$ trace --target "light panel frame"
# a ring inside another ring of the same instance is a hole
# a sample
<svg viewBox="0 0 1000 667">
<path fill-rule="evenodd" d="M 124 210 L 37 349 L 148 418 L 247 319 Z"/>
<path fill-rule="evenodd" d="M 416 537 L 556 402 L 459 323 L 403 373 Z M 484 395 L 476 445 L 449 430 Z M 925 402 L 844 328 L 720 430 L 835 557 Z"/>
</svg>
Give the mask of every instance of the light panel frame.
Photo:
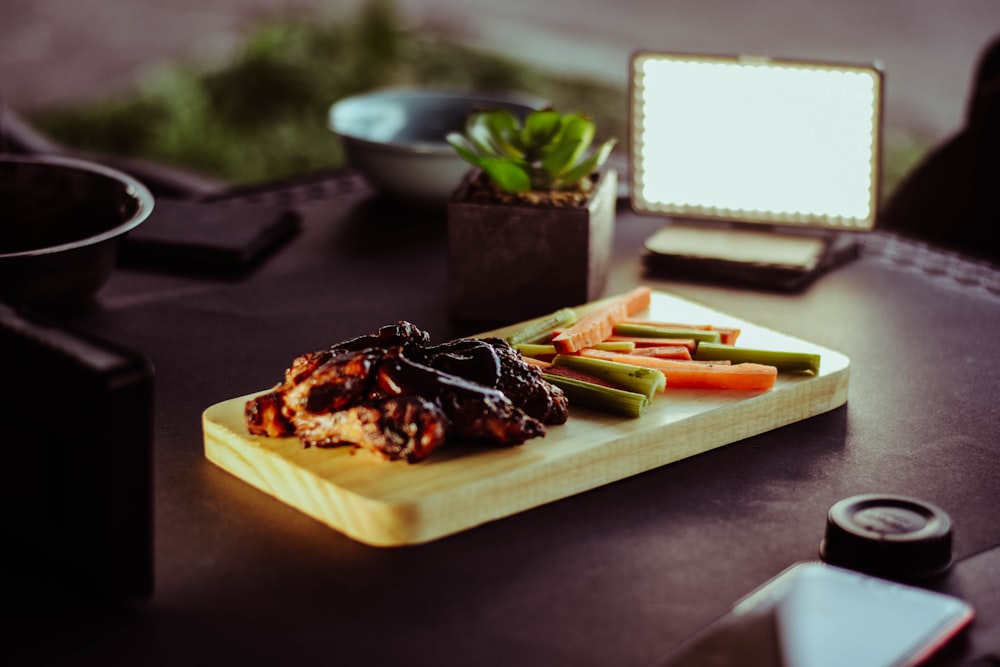
<svg viewBox="0 0 1000 667">
<path fill-rule="evenodd" d="M 657 51 L 638 51 L 632 54 L 629 98 L 631 205 L 636 212 L 686 219 L 761 224 L 787 228 L 870 231 L 876 224 L 881 173 L 884 75 L 879 64 L 848 64 L 751 56 L 705 55 Z"/>
</svg>

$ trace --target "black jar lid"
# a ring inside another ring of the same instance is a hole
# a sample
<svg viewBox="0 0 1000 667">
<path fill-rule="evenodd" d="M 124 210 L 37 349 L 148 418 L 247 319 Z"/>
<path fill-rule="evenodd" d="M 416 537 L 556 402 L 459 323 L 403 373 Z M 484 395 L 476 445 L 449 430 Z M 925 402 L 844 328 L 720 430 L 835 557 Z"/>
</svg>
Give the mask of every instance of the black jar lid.
<svg viewBox="0 0 1000 667">
<path fill-rule="evenodd" d="M 882 577 L 904 581 L 911 581 L 934 577 L 944 573 L 950 567 L 952 559 L 952 539 L 951 520 L 943 510 L 927 502 L 904 496 L 868 494 L 847 498 L 834 504 L 828 513 L 825 537 L 820 546 L 820 557 L 828 563 Z"/>
</svg>

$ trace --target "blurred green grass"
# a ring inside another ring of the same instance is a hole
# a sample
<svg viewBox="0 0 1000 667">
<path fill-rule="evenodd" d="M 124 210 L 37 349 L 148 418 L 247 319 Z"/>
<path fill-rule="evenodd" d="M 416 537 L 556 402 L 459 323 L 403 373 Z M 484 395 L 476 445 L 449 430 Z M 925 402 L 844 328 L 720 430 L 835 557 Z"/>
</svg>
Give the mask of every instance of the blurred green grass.
<svg viewBox="0 0 1000 667">
<path fill-rule="evenodd" d="M 43 133 L 68 146 L 105 154 L 142 158 L 188 168 L 236 183 L 260 182 L 306 171 L 341 166 L 345 161 L 339 143 L 325 123 L 330 105 L 342 97 L 382 87 L 408 86 L 455 90 L 524 92 L 546 98 L 562 111 L 583 111 L 595 119 L 600 135 L 624 138 L 627 128 L 625 91 L 586 80 L 552 76 L 514 60 L 483 53 L 442 37 L 406 29 L 391 0 L 372 0 L 351 17 L 325 23 L 293 17 L 270 20 L 249 31 L 232 61 L 211 70 L 197 63 L 178 63 L 150 72 L 133 94 L 92 104 L 33 112 L 31 120 Z"/>
<path fill-rule="evenodd" d="M 584 112 L 596 121 L 599 138 L 618 137 L 620 146 L 626 145 L 628 125 L 627 91 L 592 80 L 555 75 L 519 61 L 475 50 L 445 36 L 407 29 L 392 0 L 369 0 L 356 14 L 324 22 L 311 18 L 284 17 L 265 21 L 248 32 L 233 58 L 212 69 L 196 62 L 180 62 L 151 71 L 133 93 L 101 102 L 33 112 L 31 121 L 50 137 L 68 146 L 98 153 L 147 159 L 192 170 L 237 184 L 261 182 L 344 165 L 340 144 L 325 124 L 330 105 L 342 97 L 382 87 L 409 86 L 455 90 L 525 92 L 549 100 L 558 110 Z M 884 198 L 927 149 L 927 144 L 901 128 L 887 128 L 884 140 L 882 191 Z"/>
</svg>

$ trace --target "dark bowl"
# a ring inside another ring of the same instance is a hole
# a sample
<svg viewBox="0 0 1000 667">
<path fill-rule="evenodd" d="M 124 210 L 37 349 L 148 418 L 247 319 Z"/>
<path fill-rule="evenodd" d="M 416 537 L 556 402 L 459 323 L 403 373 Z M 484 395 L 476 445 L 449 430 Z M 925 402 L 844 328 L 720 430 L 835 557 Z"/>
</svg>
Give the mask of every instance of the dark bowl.
<svg viewBox="0 0 1000 667">
<path fill-rule="evenodd" d="M 49 309 L 77 306 L 96 294 L 105 284 L 115 266 L 120 240 L 148 217 L 153 207 L 153 197 L 145 186 L 125 173 L 83 160 L 50 156 L 0 155 L 0 301 Z"/>
</svg>

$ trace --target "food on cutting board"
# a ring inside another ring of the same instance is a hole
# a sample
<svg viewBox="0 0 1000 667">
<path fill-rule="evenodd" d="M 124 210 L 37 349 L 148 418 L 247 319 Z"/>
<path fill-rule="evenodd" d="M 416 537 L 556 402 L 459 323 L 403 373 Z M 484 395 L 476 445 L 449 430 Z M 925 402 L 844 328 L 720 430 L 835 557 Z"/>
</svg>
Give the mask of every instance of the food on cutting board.
<svg viewBox="0 0 1000 667">
<path fill-rule="evenodd" d="M 741 329 L 714 325 L 653 321 L 640 316 L 650 305 L 651 289 L 640 287 L 618 297 L 604 301 L 574 321 L 561 311 L 528 324 L 530 335 L 517 331 L 507 338 L 524 356 L 541 369 L 545 379 L 563 388 L 572 404 L 631 417 L 640 417 L 654 398 L 646 386 L 637 388 L 622 380 L 632 376 L 640 369 L 658 374 L 660 383 L 656 393 L 677 389 L 764 391 L 772 389 L 779 373 L 819 374 L 820 354 L 736 347 Z"/>
<path fill-rule="evenodd" d="M 809 353 L 778 350 L 765 350 L 749 348 L 741 348 L 731 344 L 702 343 L 697 346 L 694 357 L 696 360 L 708 361 L 727 360 L 732 363 L 749 362 L 774 366 L 780 372 L 802 372 L 818 374 L 820 367 L 821 355 L 817 353 Z"/>
<path fill-rule="evenodd" d="M 351 445 L 365 448 L 388 460 L 421 461 L 453 437 L 500 446 L 514 446 L 545 434 L 545 425 L 564 423 L 568 415 L 568 402 L 563 390 L 543 380 L 539 369 L 528 363 L 505 340 L 498 338 L 468 338 L 432 345 L 428 334 L 407 321 L 381 327 L 376 333 L 357 337 L 293 359 L 280 384 L 248 401 L 244 412 L 250 434 L 274 437 L 298 437 L 305 446 L 329 447 Z"/>
<path fill-rule="evenodd" d="M 556 334 L 551 341 L 559 353 L 567 354 L 574 353 L 583 348 L 606 340 L 612 333 L 616 324 L 649 308 L 651 301 L 652 290 L 648 287 L 641 286 L 623 295 L 617 296 L 584 315 L 575 322 Z"/>
<path fill-rule="evenodd" d="M 651 288 L 642 287 L 599 303 L 581 316 L 568 307 L 522 325 L 504 338 L 488 336 L 431 344 L 430 335 L 406 321 L 295 358 L 278 385 L 246 402 L 245 419 L 250 434 L 273 437 L 297 437 L 306 447 L 358 446 L 389 460 L 421 461 L 452 438 L 511 447 L 544 435 L 546 425 L 564 424 L 573 405 L 638 419 L 652 402 L 671 389 L 767 391 L 774 387 L 778 373 L 819 373 L 820 354 L 737 347 L 738 328 L 644 320 L 639 316 L 651 306 Z"/>
<path fill-rule="evenodd" d="M 749 362 L 734 364 L 729 360 L 722 360 L 728 363 L 713 364 L 693 363 L 689 360 L 680 360 L 630 354 L 611 353 L 600 350 L 585 349 L 580 351 L 579 355 L 584 357 L 655 369 L 664 374 L 666 381 L 666 386 L 671 388 L 702 389 L 768 390 L 774 386 L 778 370 L 774 366 Z"/>
</svg>

